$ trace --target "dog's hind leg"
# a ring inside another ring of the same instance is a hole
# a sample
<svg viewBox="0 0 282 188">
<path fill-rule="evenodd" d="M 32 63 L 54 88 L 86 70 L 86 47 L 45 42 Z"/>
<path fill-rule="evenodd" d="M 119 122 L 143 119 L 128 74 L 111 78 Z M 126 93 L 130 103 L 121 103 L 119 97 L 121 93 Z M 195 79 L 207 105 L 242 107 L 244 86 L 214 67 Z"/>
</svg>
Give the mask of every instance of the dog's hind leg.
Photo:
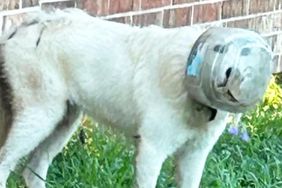
<svg viewBox="0 0 282 188">
<path fill-rule="evenodd" d="M 51 135 L 46 138 L 32 153 L 29 161 L 23 173 L 26 184 L 29 188 L 45 188 L 45 182 L 47 174 L 48 168 L 54 157 L 62 150 L 64 146 L 70 138 L 79 125 L 82 115 L 77 107 L 68 103 L 66 113 L 64 118 L 58 125 Z"/>
<path fill-rule="evenodd" d="M 36 147 L 48 136 L 49 136 L 63 116 L 65 109 L 65 101 L 57 99 L 55 100 L 51 101 L 46 101 L 43 103 L 37 103 L 29 106 L 17 111 L 13 118 L 13 119 L 7 138 L 4 143 L 0 150 L 0 188 L 6 187 L 6 181 L 8 177 L 11 170 L 13 170 L 19 159 L 30 153 Z"/>
<path fill-rule="evenodd" d="M 177 153 L 177 160 L 178 162 L 177 167 L 178 176 L 177 176 L 179 184 L 181 188 L 198 188 L 200 183 L 202 174 L 205 164 L 208 155 L 211 150 L 226 126 L 226 112 L 218 112 L 214 120 L 207 123 L 203 125 L 199 125 L 194 129 L 198 129 L 198 134 L 194 139 L 189 141 L 181 147 Z"/>
</svg>

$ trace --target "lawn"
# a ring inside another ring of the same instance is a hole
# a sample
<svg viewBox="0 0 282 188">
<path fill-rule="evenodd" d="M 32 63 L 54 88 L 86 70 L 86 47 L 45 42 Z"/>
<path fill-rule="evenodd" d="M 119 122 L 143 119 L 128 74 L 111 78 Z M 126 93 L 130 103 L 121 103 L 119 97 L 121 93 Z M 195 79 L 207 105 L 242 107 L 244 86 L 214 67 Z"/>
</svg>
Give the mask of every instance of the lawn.
<svg viewBox="0 0 282 188">
<path fill-rule="evenodd" d="M 250 135 L 250 141 L 244 141 L 240 137 L 229 134 L 228 127 L 215 146 L 209 156 L 202 179 L 201 188 L 248 188 L 282 188 L 282 91 L 277 84 L 272 83 L 262 104 L 252 111 L 247 113 L 243 118 L 244 126 Z M 73 137 L 62 153 L 56 157 L 49 170 L 47 183 L 47 187 L 54 188 L 127 188 L 133 187 L 134 181 L 134 146 L 126 141 L 122 135 L 116 134 L 111 130 L 99 125 L 88 119 L 84 125 Z M 174 172 L 173 158 L 169 158 L 164 165 L 158 181 L 158 188 L 176 187 Z M 14 171 L 9 179 L 8 188 L 15 188 L 24 187 L 20 172 L 25 163 L 23 159 L 23 163 Z"/>
</svg>

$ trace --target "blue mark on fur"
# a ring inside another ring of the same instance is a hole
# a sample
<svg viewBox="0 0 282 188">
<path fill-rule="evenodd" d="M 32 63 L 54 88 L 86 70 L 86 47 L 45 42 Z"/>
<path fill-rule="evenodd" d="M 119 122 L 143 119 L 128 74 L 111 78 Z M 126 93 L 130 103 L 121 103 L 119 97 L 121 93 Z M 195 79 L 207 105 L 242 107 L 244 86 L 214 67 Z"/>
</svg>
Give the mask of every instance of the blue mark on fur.
<svg viewBox="0 0 282 188">
<path fill-rule="evenodd" d="M 202 55 L 197 54 L 194 59 L 193 59 L 191 64 L 188 66 L 187 71 L 187 75 L 192 76 L 197 76 L 199 73 L 199 67 L 203 60 L 204 59 L 200 56 Z"/>
</svg>

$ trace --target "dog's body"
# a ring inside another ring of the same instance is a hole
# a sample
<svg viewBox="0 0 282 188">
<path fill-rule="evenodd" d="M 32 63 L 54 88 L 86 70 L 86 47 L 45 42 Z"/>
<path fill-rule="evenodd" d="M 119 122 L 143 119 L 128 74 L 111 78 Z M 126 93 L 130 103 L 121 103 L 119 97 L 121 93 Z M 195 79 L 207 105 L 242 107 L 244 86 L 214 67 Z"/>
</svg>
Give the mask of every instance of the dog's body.
<svg viewBox="0 0 282 188">
<path fill-rule="evenodd" d="M 1 48 L 1 110 L 5 116 L 1 120 L 0 181 L 0 187 L 4 188 L 10 171 L 21 157 L 30 154 L 31 158 L 24 172 L 24 177 L 28 186 L 38 188 L 45 187 L 44 182 L 33 173 L 35 172 L 45 180 L 48 167 L 54 157 L 63 147 L 77 127 L 81 111 L 85 112 L 97 121 L 123 130 L 128 136 L 138 138 L 138 154 L 136 160 L 137 185 L 141 188 L 154 188 L 163 162 L 169 155 L 177 154 L 178 170 L 180 186 L 184 188 L 195 188 L 199 186 L 201 176 L 207 155 L 225 128 L 227 112 L 218 110 L 214 119 L 210 119 L 211 113 L 210 109 L 200 105 L 190 99 L 184 81 L 188 55 L 194 42 L 203 31 L 199 28 L 187 27 L 176 29 L 164 29 L 157 27 L 139 28 L 101 20 L 91 17 L 77 10 L 58 11 L 49 17 L 43 14 L 25 23 L 10 34 L 3 37 Z"/>
</svg>

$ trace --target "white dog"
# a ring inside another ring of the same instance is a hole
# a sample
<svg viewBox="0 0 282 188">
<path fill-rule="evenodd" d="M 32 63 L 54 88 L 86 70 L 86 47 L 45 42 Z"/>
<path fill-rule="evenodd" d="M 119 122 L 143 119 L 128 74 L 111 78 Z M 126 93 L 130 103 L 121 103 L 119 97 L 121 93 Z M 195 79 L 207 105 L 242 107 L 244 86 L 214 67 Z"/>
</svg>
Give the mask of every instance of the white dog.
<svg viewBox="0 0 282 188">
<path fill-rule="evenodd" d="M 57 11 L 49 15 L 40 13 L 25 22 L 19 27 L 2 37 L 0 51 L 0 99 L 1 113 L 0 188 L 4 188 L 10 172 L 21 158 L 27 155 L 31 156 L 23 175 L 28 187 L 37 188 L 44 188 L 45 184 L 37 175 L 45 179 L 49 165 L 54 157 L 60 152 L 78 126 L 82 111 L 94 118 L 97 122 L 124 130 L 125 134 L 137 140 L 138 146 L 138 152 L 136 160 L 136 180 L 139 188 L 154 188 L 163 162 L 170 155 L 175 154 L 177 158 L 179 185 L 183 188 L 198 188 L 207 156 L 226 126 L 227 112 L 201 105 L 191 98 L 185 84 L 187 61 L 190 51 L 197 38 L 202 34 L 204 30 L 194 27 L 187 27 L 175 29 L 164 29 L 157 27 L 140 28 L 106 21 L 91 17 L 79 10 L 72 9 L 64 11 Z"/>
</svg>

